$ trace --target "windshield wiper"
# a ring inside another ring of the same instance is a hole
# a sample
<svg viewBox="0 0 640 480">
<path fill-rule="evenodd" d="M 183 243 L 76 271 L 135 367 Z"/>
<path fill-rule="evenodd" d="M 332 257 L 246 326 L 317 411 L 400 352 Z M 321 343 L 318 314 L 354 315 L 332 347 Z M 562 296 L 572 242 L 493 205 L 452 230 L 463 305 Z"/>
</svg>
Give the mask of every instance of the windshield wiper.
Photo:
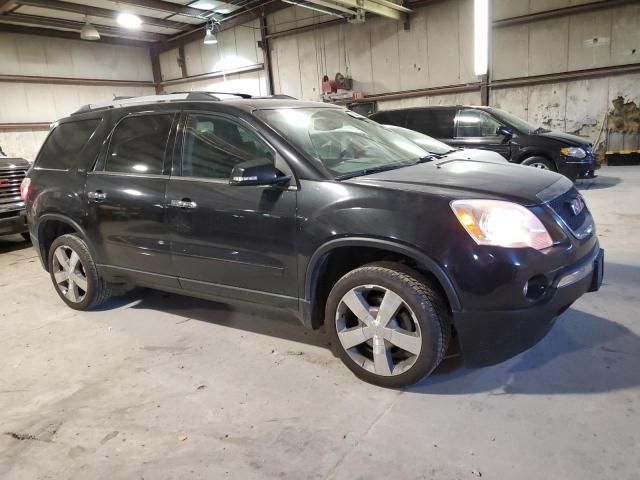
<svg viewBox="0 0 640 480">
<path fill-rule="evenodd" d="M 388 165 L 368 168 L 361 170 L 340 175 L 336 177 L 335 176 L 336 180 L 342 180 L 360 176 L 368 175 L 382 172 L 399 168 L 406 166 L 408 165 L 404 164 L 400 165 L 396 164 L 394 165 Z"/>
<path fill-rule="evenodd" d="M 552 131 L 547 129 L 546 129 L 542 127 L 539 127 L 532 133 L 537 134 L 549 132 Z"/>
</svg>

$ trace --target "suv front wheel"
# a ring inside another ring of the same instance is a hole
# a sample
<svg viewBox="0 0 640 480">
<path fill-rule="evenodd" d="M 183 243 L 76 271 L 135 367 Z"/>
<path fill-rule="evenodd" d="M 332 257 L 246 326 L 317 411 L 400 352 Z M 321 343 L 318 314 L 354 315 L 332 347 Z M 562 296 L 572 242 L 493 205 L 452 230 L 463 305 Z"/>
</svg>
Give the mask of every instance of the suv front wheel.
<svg viewBox="0 0 640 480">
<path fill-rule="evenodd" d="M 52 244 L 49 251 L 48 263 L 50 275 L 57 292 L 63 301 L 72 308 L 78 310 L 88 310 L 105 302 L 111 295 L 112 285 L 100 277 L 95 264 L 84 241 L 75 234 L 66 234 L 57 238 Z"/>
<path fill-rule="evenodd" d="M 413 384 L 432 372 L 442 360 L 448 346 L 451 331 L 449 313 L 445 303 L 438 293 L 416 272 L 403 265 L 385 262 L 366 265 L 349 272 L 338 281 L 330 292 L 326 306 L 325 325 L 335 352 L 352 372 L 367 382 L 389 388 L 399 388 Z"/>
</svg>

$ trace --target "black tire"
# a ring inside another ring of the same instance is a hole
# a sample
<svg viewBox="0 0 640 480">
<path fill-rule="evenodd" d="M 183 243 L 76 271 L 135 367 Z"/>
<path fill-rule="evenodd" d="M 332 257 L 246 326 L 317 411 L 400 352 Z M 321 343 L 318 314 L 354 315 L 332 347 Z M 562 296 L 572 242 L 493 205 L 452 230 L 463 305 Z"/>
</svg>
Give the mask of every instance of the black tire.
<svg viewBox="0 0 640 480">
<path fill-rule="evenodd" d="M 87 246 L 85 242 L 75 234 L 65 234 L 54 240 L 49 250 L 48 259 L 48 265 L 51 279 L 55 289 L 62 300 L 70 307 L 77 310 L 89 310 L 100 305 L 110 298 L 112 294 L 112 284 L 106 281 L 101 278 Z M 54 257 L 56 250 L 60 247 L 68 247 L 78 255 L 87 283 L 87 288 L 83 297 L 80 301 L 74 302 L 69 299 L 64 293 L 56 281 L 54 274 Z"/>
<path fill-rule="evenodd" d="M 334 352 L 356 376 L 365 381 L 386 388 L 399 388 L 412 385 L 431 373 L 440 363 L 445 356 L 451 335 L 451 324 L 450 315 L 446 302 L 436 290 L 417 272 L 401 264 L 386 262 L 379 262 L 366 265 L 351 271 L 338 280 L 332 289 L 327 299 L 325 313 L 325 326 Z M 343 346 L 338 335 L 336 320 L 340 303 L 344 296 L 352 289 L 364 285 L 378 285 L 392 291 L 401 297 L 402 301 L 412 310 L 419 325 L 421 336 L 421 349 L 414 362 L 407 370 L 395 375 L 385 376 L 369 371 L 354 360 Z"/>
<path fill-rule="evenodd" d="M 549 170 L 554 172 L 557 171 L 555 164 L 547 158 L 540 156 L 533 156 L 527 158 L 520 163 L 523 165 L 528 166 L 532 166 L 538 168 Z"/>
<path fill-rule="evenodd" d="M 27 232 L 23 233 L 21 233 L 21 235 L 25 241 L 31 243 L 31 238 L 29 233 Z"/>
</svg>

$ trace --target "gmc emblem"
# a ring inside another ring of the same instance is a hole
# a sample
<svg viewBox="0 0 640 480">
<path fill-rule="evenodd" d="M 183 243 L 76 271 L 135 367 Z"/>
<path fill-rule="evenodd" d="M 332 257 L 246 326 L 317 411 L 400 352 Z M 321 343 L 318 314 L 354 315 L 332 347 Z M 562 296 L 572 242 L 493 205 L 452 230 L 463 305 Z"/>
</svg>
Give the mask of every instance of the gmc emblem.
<svg viewBox="0 0 640 480">
<path fill-rule="evenodd" d="M 574 216 L 578 216 L 582 211 L 585 207 L 585 203 L 581 196 L 577 196 L 569 202 L 570 207 L 572 212 Z"/>
</svg>

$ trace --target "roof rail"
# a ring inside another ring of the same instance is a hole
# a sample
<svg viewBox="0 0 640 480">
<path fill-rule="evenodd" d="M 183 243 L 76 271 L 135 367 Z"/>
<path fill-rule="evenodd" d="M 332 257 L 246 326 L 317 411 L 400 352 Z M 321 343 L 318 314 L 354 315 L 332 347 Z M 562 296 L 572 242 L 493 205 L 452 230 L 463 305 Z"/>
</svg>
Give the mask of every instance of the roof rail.
<svg viewBox="0 0 640 480">
<path fill-rule="evenodd" d="M 249 94 L 233 92 L 202 91 L 190 91 L 188 92 L 172 92 L 175 93 L 182 93 L 187 94 L 191 97 L 186 98 L 189 100 L 196 100 L 202 95 L 208 96 L 208 100 L 214 99 L 220 100 L 227 96 L 236 96 L 245 99 L 250 99 L 254 97 Z M 223 98 L 219 98 L 218 96 L 223 96 Z"/>
<path fill-rule="evenodd" d="M 98 110 L 153 103 L 157 103 L 188 100 L 195 101 L 217 101 L 224 100 L 226 96 L 233 96 L 248 99 L 252 98 L 250 94 L 221 92 L 212 92 L 195 91 L 191 92 L 181 92 L 165 93 L 154 95 L 135 97 L 116 97 L 112 100 L 93 104 L 88 104 L 81 107 L 70 115 L 74 115 Z"/>
</svg>

